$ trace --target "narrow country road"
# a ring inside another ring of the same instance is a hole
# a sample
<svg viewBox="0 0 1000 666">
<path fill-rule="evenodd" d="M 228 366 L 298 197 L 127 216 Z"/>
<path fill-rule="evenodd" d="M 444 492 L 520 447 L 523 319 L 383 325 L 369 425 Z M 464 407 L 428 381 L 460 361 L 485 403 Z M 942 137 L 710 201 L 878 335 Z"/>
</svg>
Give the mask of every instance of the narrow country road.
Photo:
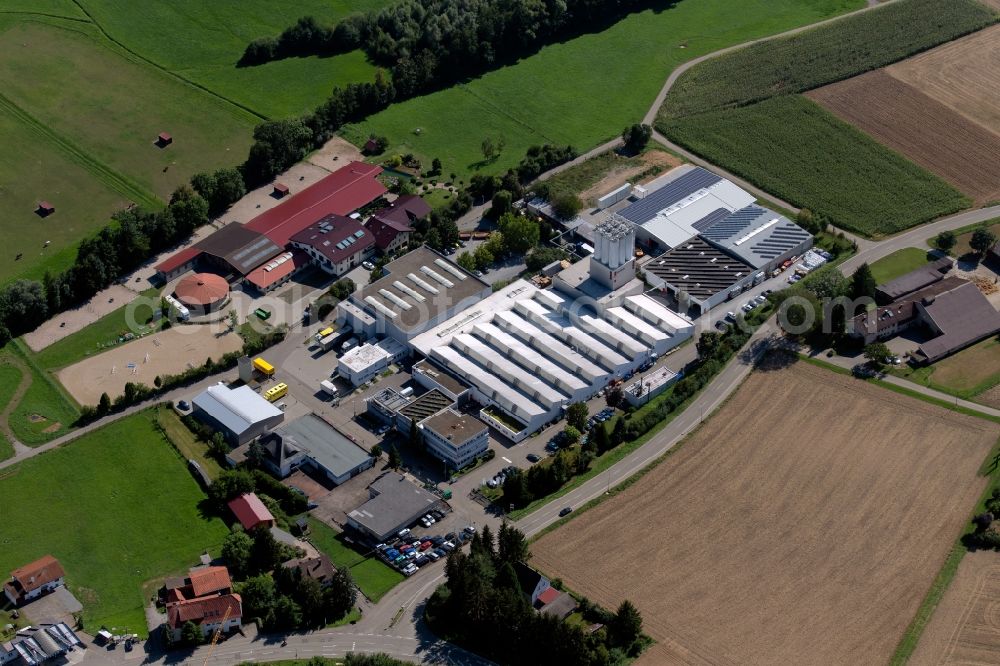
<svg viewBox="0 0 1000 666">
<path fill-rule="evenodd" d="M 287 637 L 287 647 L 281 647 L 282 636 L 233 637 L 211 651 L 206 646 L 185 654 L 147 654 L 140 664 L 205 664 L 229 666 L 249 661 L 269 661 L 316 656 L 336 657 L 349 652 L 386 652 L 398 658 L 429 663 L 480 664 L 489 663 L 432 635 L 422 621 L 423 605 L 443 578 L 443 564 L 437 563 L 421 574 L 400 583 L 354 625 Z M 517 527 L 531 537 L 558 520 L 558 512 L 565 506 L 579 507 L 651 464 L 680 442 L 731 395 L 750 372 L 755 361 L 774 344 L 779 331 L 771 319 L 755 333 L 741 351 L 692 402 L 654 437 L 603 473 L 516 522 Z M 864 261 L 872 261 L 895 250 L 924 241 L 944 229 L 955 228 L 1000 215 L 1000 206 L 952 216 L 881 242 L 858 239 L 859 253 L 842 267 L 845 272 Z M 0 469 L 67 443 L 110 422 L 144 409 L 154 402 L 173 399 L 194 390 L 190 385 L 100 420 L 42 446 L 19 452 L 14 458 L 0 463 Z M 671 150 L 730 179 L 759 196 L 795 212 L 795 207 L 698 158 L 656 132 L 653 138 Z M 673 70 L 642 121 L 651 125 L 663 100 L 680 75 L 699 62 L 760 41 L 755 40 L 696 58 Z M 140 662 L 139 655 L 90 649 L 85 656 L 85 663 L 127 664 Z M 615 139 L 590 150 L 574 160 L 540 176 L 542 180 L 588 158 L 615 147 L 621 140 Z M 473 228 L 489 203 L 475 207 L 459 221 L 459 228 Z M 199 381 L 195 389 L 234 375 L 234 370 Z M 837 17 L 789 31 L 777 36 L 794 34 L 844 17 Z M 280 348 L 301 342 L 291 330 Z M 863 12 L 880 3 L 870 0 Z M 985 409 L 969 402 L 970 408 Z"/>
</svg>

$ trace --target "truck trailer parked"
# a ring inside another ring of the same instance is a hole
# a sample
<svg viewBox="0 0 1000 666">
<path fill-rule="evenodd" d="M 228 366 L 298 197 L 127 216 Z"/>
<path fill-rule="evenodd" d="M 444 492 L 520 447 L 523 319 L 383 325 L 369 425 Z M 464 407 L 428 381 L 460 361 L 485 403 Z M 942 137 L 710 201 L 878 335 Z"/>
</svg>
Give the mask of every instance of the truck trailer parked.
<svg viewBox="0 0 1000 666">
<path fill-rule="evenodd" d="M 340 336 L 339 336 L 334 332 L 324 337 L 318 341 L 320 346 L 323 351 L 328 351 L 334 347 L 336 343 Z"/>
<path fill-rule="evenodd" d="M 336 387 L 331 381 L 327 380 L 323 380 L 320 384 L 321 390 L 329 395 L 334 398 L 336 398 L 338 394 L 338 391 Z"/>
</svg>

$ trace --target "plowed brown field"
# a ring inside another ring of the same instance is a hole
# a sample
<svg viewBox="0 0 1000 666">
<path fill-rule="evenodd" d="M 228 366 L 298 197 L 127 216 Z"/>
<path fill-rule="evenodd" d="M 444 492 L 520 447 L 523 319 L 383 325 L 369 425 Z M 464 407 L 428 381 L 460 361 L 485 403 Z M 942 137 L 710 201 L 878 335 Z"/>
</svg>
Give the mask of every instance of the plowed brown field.
<svg viewBox="0 0 1000 666">
<path fill-rule="evenodd" d="M 646 664 L 875 664 L 887 662 L 986 483 L 976 472 L 1000 434 L 1000 426 L 952 412 L 801 362 L 786 370 L 754 372 L 732 398 L 672 456 L 623 492 L 533 543 L 534 565 L 602 605 L 613 608 L 627 597 L 643 612 L 646 631 L 658 641 L 641 661 Z"/>
<path fill-rule="evenodd" d="M 987 129 L 907 83 L 896 79 L 884 70 L 877 70 L 869 73 L 811 91 L 806 95 L 845 121 L 854 125 L 884 145 L 900 153 L 937 175 L 980 203 L 1000 199 L 1000 135 Z M 1000 72 L 995 73 L 1000 84 Z"/>
<path fill-rule="evenodd" d="M 963 559 L 953 580 L 941 600 L 925 630 L 917 647 L 908 663 L 914 666 L 993 664 L 1000 663 L 1000 557 L 993 551 L 980 551 L 967 554 Z"/>
<path fill-rule="evenodd" d="M 1000 24 L 969 35 L 888 67 L 888 72 L 895 78 L 910 84 L 919 90 L 990 130 L 1000 133 Z M 989 4 L 1000 11 L 1000 0 L 993 0 Z"/>
</svg>

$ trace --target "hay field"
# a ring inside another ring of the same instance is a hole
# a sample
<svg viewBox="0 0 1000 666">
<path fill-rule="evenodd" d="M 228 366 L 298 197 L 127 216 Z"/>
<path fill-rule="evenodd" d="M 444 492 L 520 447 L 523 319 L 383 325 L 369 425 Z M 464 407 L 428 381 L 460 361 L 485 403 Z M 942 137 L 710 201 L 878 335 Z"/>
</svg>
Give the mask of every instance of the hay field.
<svg viewBox="0 0 1000 666">
<path fill-rule="evenodd" d="M 898 80 L 884 70 L 875 71 L 812 91 L 805 94 L 845 121 L 862 130 L 884 145 L 900 153 L 943 179 L 981 204 L 1000 198 L 1000 135 L 976 123 L 906 82 Z"/>
<path fill-rule="evenodd" d="M 985 29 L 887 67 L 888 73 L 896 79 L 906 82 L 973 121 L 992 131 L 1000 133 L 1000 98 L 996 95 L 1000 86 L 1000 25 Z M 1000 10 L 1000 2 L 994 1 L 994 6 Z"/>
<path fill-rule="evenodd" d="M 967 553 L 960 564 L 956 574 L 923 632 L 922 637 L 908 663 L 917 666 L 992 664 L 1000 663 L 1000 558 L 992 550 Z"/>
<path fill-rule="evenodd" d="M 180 325 L 114 348 L 101 354 L 93 356 L 61 370 L 57 374 L 58 380 L 81 405 L 96 405 L 102 393 L 107 392 L 112 399 L 123 393 L 125 384 L 131 382 L 152 386 L 156 375 L 179 374 L 190 367 L 202 365 L 208 357 L 218 360 L 226 353 L 240 349 L 243 343 L 242 338 L 234 332 L 218 335 L 221 325 Z M 136 364 L 135 373 L 126 366 L 130 363 Z M 150 360 L 144 361 L 148 352 Z"/>
<path fill-rule="evenodd" d="M 644 616 L 646 631 L 658 641 L 641 663 L 741 664 L 750 663 L 839 664 L 885 663 L 891 655 L 986 483 L 976 472 L 1000 433 L 998 425 L 953 413 L 845 376 L 801 363 L 784 370 L 755 372 L 727 404 L 672 456 L 625 491 L 542 538 L 532 546 L 534 565 L 605 607 L 615 607 L 624 597 L 634 601 Z"/>
</svg>

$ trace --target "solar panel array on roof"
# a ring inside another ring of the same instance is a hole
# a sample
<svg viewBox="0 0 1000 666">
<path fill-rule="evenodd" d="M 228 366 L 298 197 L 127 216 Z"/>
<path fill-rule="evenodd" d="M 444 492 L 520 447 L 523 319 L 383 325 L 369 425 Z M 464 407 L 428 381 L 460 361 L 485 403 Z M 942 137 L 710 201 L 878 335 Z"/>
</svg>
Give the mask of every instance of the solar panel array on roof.
<svg viewBox="0 0 1000 666">
<path fill-rule="evenodd" d="M 711 227 L 718 222 L 731 214 L 731 211 L 725 208 L 718 208 L 696 222 L 692 225 L 697 231 L 701 232 Z"/>
<path fill-rule="evenodd" d="M 773 260 L 799 247 L 810 239 L 810 234 L 796 224 L 774 212 L 755 205 L 751 205 L 732 213 L 701 232 L 701 236 L 707 240 L 718 245 L 756 268 L 764 266 Z"/>
<path fill-rule="evenodd" d="M 638 201 L 619 211 L 619 215 L 636 224 L 642 224 L 654 218 L 661 211 L 690 195 L 700 190 L 714 185 L 722 180 L 722 178 L 702 168 L 695 168 Z"/>
<path fill-rule="evenodd" d="M 262 237 L 251 245 L 232 255 L 230 260 L 243 272 L 248 272 L 257 266 L 266 259 L 274 255 L 275 251 L 280 249 L 271 240 L 266 237 Z"/>
</svg>

